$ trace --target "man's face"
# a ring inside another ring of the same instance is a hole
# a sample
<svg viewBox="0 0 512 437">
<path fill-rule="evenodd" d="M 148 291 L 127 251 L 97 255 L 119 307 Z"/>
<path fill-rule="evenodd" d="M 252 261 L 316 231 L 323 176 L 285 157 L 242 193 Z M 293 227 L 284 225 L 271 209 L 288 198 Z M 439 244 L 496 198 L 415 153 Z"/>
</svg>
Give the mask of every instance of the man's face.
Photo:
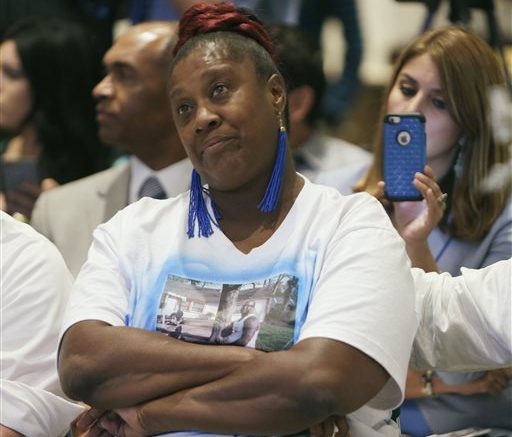
<svg viewBox="0 0 512 437">
<path fill-rule="evenodd" d="M 170 108 L 166 91 L 166 82 L 163 55 L 163 46 L 165 42 L 159 34 L 150 30 L 131 29 L 116 41 L 110 50 L 104 56 L 106 75 L 100 83 L 93 89 L 93 94 L 97 102 L 97 119 L 99 126 L 99 133 L 102 140 L 107 143 L 119 146 L 129 152 L 136 153 L 135 147 L 150 144 L 154 137 L 162 137 L 162 131 L 167 131 L 172 124 Z"/>
<path fill-rule="evenodd" d="M 249 314 L 254 313 L 255 305 L 256 304 L 252 301 L 248 302 L 247 302 L 242 306 L 241 311 L 242 316 L 245 316 Z"/>
</svg>

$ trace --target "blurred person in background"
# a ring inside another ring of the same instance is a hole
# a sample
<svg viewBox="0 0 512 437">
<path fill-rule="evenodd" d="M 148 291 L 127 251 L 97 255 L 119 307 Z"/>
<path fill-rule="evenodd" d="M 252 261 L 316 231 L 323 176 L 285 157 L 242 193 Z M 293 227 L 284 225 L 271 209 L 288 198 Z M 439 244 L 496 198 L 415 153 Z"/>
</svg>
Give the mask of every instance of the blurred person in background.
<svg viewBox="0 0 512 437">
<path fill-rule="evenodd" d="M 493 51 L 482 39 L 468 31 L 453 26 L 428 32 L 414 40 L 402 53 L 396 64 L 381 114 L 401 112 L 422 112 L 426 118 L 426 154 L 428 166 L 423 174 L 417 174 L 414 184 L 423 194 L 425 202 L 388 202 L 383 198 L 382 167 L 382 124 L 378 127 L 373 164 L 368 168 L 352 166 L 319 176 L 318 182 L 337 187 L 341 192 L 366 191 L 382 199 L 397 229 L 404 239 L 413 265 L 427 271 L 444 271 L 459 276 L 461 267 L 478 269 L 512 256 L 512 206 L 510 200 L 510 183 L 492 192 L 485 192 L 481 186 L 495 164 L 508 162 L 508 149 L 495 142 L 489 115 L 488 92 L 491 86 L 504 84 L 503 70 Z M 415 436 L 446 432 L 471 426 L 496 427 L 512 429 L 512 391 L 505 373 L 499 370 L 482 373 L 433 373 L 427 368 L 424 372 L 409 372 L 406 397 L 412 399 L 404 404 L 401 419 L 403 430 Z"/>
<path fill-rule="evenodd" d="M 343 70 L 340 77 L 329 83 L 322 102 L 322 116 L 329 124 L 336 126 L 347 116 L 360 85 L 359 72 L 363 56 L 363 41 L 360 24 L 357 4 L 356 0 L 301 0 L 298 22 L 301 28 L 312 37 L 320 41 L 323 27 L 327 19 L 332 18 L 338 19 L 342 26 L 344 43 L 346 47 L 343 56 Z"/>
<path fill-rule="evenodd" d="M 288 109 L 290 128 L 289 143 L 294 153 L 295 164 L 298 171 L 313 180 L 319 172 L 336 169 L 350 164 L 363 165 L 369 165 L 372 158 L 370 153 L 358 146 L 349 143 L 341 139 L 324 134 L 318 126 L 322 119 L 322 104 L 326 88 L 326 81 L 323 69 L 323 62 L 322 51 L 318 40 L 311 38 L 298 27 L 287 25 L 270 25 L 269 30 L 277 50 L 278 66 L 286 81 L 288 92 Z"/>
<path fill-rule="evenodd" d="M 33 212 L 32 225 L 58 247 L 72 273 L 76 275 L 86 258 L 95 227 L 110 219 L 115 213 L 129 204 L 145 196 L 160 198 L 172 197 L 188 189 L 191 166 L 179 139 L 173 122 L 166 89 L 166 68 L 172 56 L 172 48 L 175 42 L 176 22 L 147 22 L 132 27 L 119 37 L 104 57 L 106 76 L 94 87 L 99 134 L 104 142 L 116 146 L 132 156 L 126 162 L 85 178 L 44 193 L 40 197 Z"/>
<path fill-rule="evenodd" d="M 88 175 L 107 167 L 109 163 L 109 152 L 101 143 L 98 137 L 94 111 L 94 103 L 90 94 L 98 75 L 94 58 L 94 50 L 84 31 L 77 25 L 63 22 L 56 19 L 28 18 L 16 23 L 6 31 L 0 47 L 0 129 L 10 134 L 2 147 L 2 182 L 6 189 L 0 205 L 10 213 L 16 213 L 26 220 L 30 219 L 33 206 L 41 191 Z M 32 166 L 25 166 L 24 174 L 17 175 L 10 171 L 18 161 L 32 161 Z M 13 187 L 11 178 L 17 178 L 21 183 Z"/>
</svg>

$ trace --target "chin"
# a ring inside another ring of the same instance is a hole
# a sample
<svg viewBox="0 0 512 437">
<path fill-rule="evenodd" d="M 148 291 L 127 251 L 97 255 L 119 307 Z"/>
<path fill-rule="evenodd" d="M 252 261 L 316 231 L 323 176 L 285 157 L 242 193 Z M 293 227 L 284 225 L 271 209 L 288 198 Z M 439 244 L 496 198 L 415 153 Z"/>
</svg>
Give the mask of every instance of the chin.
<svg viewBox="0 0 512 437">
<path fill-rule="evenodd" d="M 99 136 L 102 142 L 107 144 L 114 145 L 119 145 L 118 136 L 109 131 L 105 131 L 105 130 L 100 128 L 99 131 Z"/>
</svg>

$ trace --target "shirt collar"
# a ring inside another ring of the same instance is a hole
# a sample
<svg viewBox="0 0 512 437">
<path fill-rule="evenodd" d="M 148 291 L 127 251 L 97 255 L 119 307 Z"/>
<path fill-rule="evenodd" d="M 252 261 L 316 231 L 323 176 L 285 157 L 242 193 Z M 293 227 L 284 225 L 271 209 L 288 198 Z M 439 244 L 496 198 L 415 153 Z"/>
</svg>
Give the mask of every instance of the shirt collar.
<svg viewBox="0 0 512 437">
<path fill-rule="evenodd" d="M 130 156 L 130 164 L 131 174 L 129 192 L 129 202 L 131 203 L 138 200 L 138 193 L 142 185 L 147 178 L 152 175 L 158 178 L 160 183 L 169 197 L 174 197 L 190 188 L 190 182 L 191 178 L 192 166 L 188 158 L 182 160 L 160 170 L 156 171 L 151 169 L 135 156 Z"/>
</svg>

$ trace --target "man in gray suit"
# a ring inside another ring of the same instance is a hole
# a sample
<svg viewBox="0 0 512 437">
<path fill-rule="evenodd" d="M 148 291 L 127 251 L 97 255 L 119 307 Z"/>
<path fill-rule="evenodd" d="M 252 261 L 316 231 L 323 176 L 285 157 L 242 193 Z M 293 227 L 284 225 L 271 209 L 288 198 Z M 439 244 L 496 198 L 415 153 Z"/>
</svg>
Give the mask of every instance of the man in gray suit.
<svg viewBox="0 0 512 437">
<path fill-rule="evenodd" d="M 43 193 L 39 198 L 34 209 L 31 224 L 54 243 L 61 252 L 71 272 L 76 275 L 85 261 L 95 227 L 108 220 L 119 210 L 141 197 L 148 196 L 159 198 L 172 197 L 188 189 L 192 167 L 181 144 L 175 129 L 166 90 L 166 70 L 175 41 L 176 24 L 167 22 L 150 22 L 131 27 L 115 42 L 104 58 L 106 75 L 93 91 L 97 104 L 97 115 L 100 137 L 104 142 L 117 146 L 131 155 L 128 162 L 96 174 Z"/>
</svg>

